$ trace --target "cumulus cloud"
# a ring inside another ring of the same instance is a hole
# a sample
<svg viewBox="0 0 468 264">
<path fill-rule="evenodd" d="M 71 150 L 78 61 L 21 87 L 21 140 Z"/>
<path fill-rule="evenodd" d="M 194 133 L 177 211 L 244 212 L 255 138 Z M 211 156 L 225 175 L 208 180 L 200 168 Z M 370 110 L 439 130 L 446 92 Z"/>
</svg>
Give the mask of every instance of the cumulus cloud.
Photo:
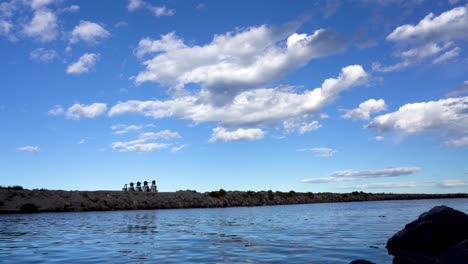
<svg viewBox="0 0 468 264">
<path fill-rule="evenodd" d="M 413 174 L 421 171 L 422 169 L 419 167 L 387 167 L 389 168 L 370 170 L 364 170 L 360 171 L 350 170 L 337 171 L 333 173 L 327 177 L 315 178 L 303 179 L 302 182 L 309 183 L 321 183 L 332 182 L 351 181 L 355 181 L 367 179 L 380 178 L 394 177 L 405 176 Z"/>
<path fill-rule="evenodd" d="M 213 129 L 213 133 L 212 136 L 209 141 L 211 142 L 222 141 L 226 142 L 230 141 L 251 140 L 256 140 L 261 139 L 263 138 L 265 133 L 260 129 L 256 128 L 248 129 L 244 129 L 240 128 L 236 130 L 232 131 L 227 131 L 225 128 L 221 127 L 217 127 Z"/>
<path fill-rule="evenodd" d="M 51 11 L 46 9 L 42 9 L 35 11 L 33 16 L 31 20 L 28 24 L 23 27 L 23 31 L 25 35 L 36 39 L 42 42 L 48 42 L 57 38 L 58 32 L 57 16 Z"/>
<path fill-rule="evenodd" d="M 168 140 L 181 138 L 180 137 L 179 133 L 168 130 L 165 130 L 157 132 L 149 132 L 141 133 L 137 139 L 135 140 L 123 142 L 116 142 L 112 143 L 112 149 L 122 152 L 149 152 L 161 149 L 169 148 L 170 144 L 166 143 L 155 142 L 154 140 Z M 179 146 L 171 147 L 171 151 L 174 152 L 178 151 L 177 148 L 182 149 L 183 147 Z"/>
<path fill-rule="evenodd" d="M 39 152 L 40 148 L 37 146 L 21 146 L 23 147 L 19 147 L 18 146 L 17 151 L 24 152 L 35 152 L 33 153 Z"/>
<path fill-rule="evenodd" d="M 148 38 L 141 39 L 138 46 L 135 50 L 135 54 L 138 58 L 142 58 L 144 55 L 149 54 L 161 52 L 165 52 L 180 49 L 187 47 L 186 46 L 183 41 L 176 36 L 174 31 L 172 32 L 161 36 L 161 39 L 156 40 L 152 40 Z"/>
<path fill-rule="evenodd" d="M 68 119 L 74 119 L 76 120 L 84 118 L 94 118 L 98 116 L 104 114 L 107 109 L 107 108 L 106 104 L 102 103 L 94 103 L 89 105 L 81 104 L 76 103 L 69 107 L 66 112 L 65 115 Z"/>
<path fill-rule="evenodd" d="M 296 93 L 291 87 L 279 87 L 271 89 L 257 89 L 243 92 L 239 94 L 229 103 L 222 106 L 210 103 L 203 91 L 196 95 L 190 96 L 183 96 L 164 101 L 157 100 L 153 101 L 139 101 L 133 100 L 116 104 L 109 111 L 109 117 L 128 113 L 136 113 L 155 118 L 161 118 L 174 116 L 197 123 L 208 122 L 214 122 L 222 125 L 242 127 L 263 126 L 272 126 L 287 123 L 285 130 L 299 129 L 301 133 L 319 128 L 320 123 L 309 120 L 320 116 L 319 112 L 322 107 L 332 102 L 343 92 L 353 87 L 366 84 L 371 77 L 358 64 L 344 67 L 338 77 L 326 79 L 319 88 Z"/>
<path fill-rule="evenodd" d="M 42 48 L 37 48 L 30 53 L 30 58 L 33 60 L 40 62 L 48 63 L 53 61 L 59 57 L 58 53 L 54 50 Z"/>
<path fill-rule="evenodd" d="M 462 95 L 468 94 L 468 81 L 464 81 L 463 83 L 459 85 L 454 89 L 447 94 L 447 97 L 456 97 Z"/>
<path fill-rule="evenodd" d="M 451 41 L 457 39 L 467 40 L 468 36 L 468 13 L 467 6 L 461 6 L 445 12 L 436 17 L 433 13 L 429 14 L 416 25 L 407 24 L 396 28 L 392 33 L 387 36 L 387 40 L 394 41 L 426 42 Z"/>
<path fill-rule="evenodd" d="M 153 57 L 143 62 L 146 68 L 135 77 L 135 82 L 139 84 L 147 82 L 157 82 L 176 91 L 183 90 L 186 84 L 192 83 L 200 85 L 207 95 L 211 96 L 210 100 L 220 104 L 225 103 L 243 91 L 255 89 L 274 82 L 290 72 L 308 63 L 311 59 L 334 54 L 345 49 L 349 42 L 346 38 L 330 30 L 320 29 L 309 35 L 295 33 L 300 23 L 291 23 L 278 27 L 272 27 L 265 25 L 249 28 L 235 32 L 229 32 L 222 35 L 216 35 L 210 43 L 200 46 L 188 46 L 179 38 L 172 33 L 162 36 L 160 40 L 143 39 L 144 43 L 157 43 Z M 136 49 L 135 54 L 149 54 L 148 45 L 143 45 Z"/>
<path fill-rule="evenodd" d="M 440 187 L 444 188 L 459 187 L 468 186 L 468 182 L 464 180 L 446 180 L 442 181 L 420 182 L 394 182 L 374 183 L 358 185 L 351 186 L 337 187 L 343 189 L 380 189 L 403 188 L 427 187 Z"/>
<path fill-rule="evenodd" d="M 85 53 L 75 62 L 68 66 L 66 72 L 69 74 L 82 74 L 87 72 L 92 68 L 94 67 L 97 62 L 99 58 L 99 54 L 93 53 Z"/>
<path fill-rule="evenodd" d="M 408 134 L 413 134 L 431 130 L 442 130 L 446 135 L 456 139 L 468 134 L 468 104 L 468 96 L 463 97 L 442 99 L 435 101 L 412 103 L 401 106 L 397 111 L 375 117 L 366 127 L 375 131 L 379 134 L 390 131 L 399 131 Z M 459 142 L 457 141 L 447 141 L 450 142 Z M 448 143 L 449 146 L 453 144 Z M 456 145 L 458 143 L 452 143 Z"/>
<path fill-rule="evenodd" d="M 153 15 L 157 17 L 166 16 L 172 16 L 176 13 L 174 9 L 170 9 L 165 6 L 154 6 L 142 0 L 130 0 L 128 1 L 127 10 L 131 12 L 132 12 L 143 8 L 149 10 Z"/>
<path fill-rule="evenodd" d="M 110 33 L 100 25 L 96 23 L 82 20 L 73 30 L 70 37 L 70 43 L 76 43 L 81 41 L 85 42 L 89 44 L 97 44 L 102 40 L 110 36 Z"/>
<path fill-rule="evenodd" d="M 351 110 L 345 110 L 345 114 L 341 116 L 346 119 L 351 119 L 358 120 L 356 119 L 365 120 L 369 120 L 371 114 L 386 110 L 387 107 L 384 100 L 382 99 L 377 100 L 373 99 L 370 99 L 360 104 L 359 103 L 359 107 Z"/>
<path fill-rule="evenodd" d="M 302 151 L 311 152 L 317 157 L 330 157 L 337 153 L 339 151 L 330 148 L 320 147 L 317 147 L 313 148 L 309 148 L 299 149 L 296 151 Z"/>
<path fill-rule="evenodd" d="M 402 58 L 402 61 L 392 65 L 386 66 L 376 63 L 373 66 L 374 71 L 388 72 L 399 70 L 403 68 L 408 67 L 424 60 L 424 59 L 436 56 L 432 61 L 433 64 L 438 64 L 442 62 L 457 57 L 461 51 L 460 47 L 454 47 L 450 50 L 446 50 L 459 41 L 467 41 L 468 37 L 468 6 L 460 6 L 444 12 L 438 16 L 431 13 L 421 20 L 418 24 L 414 25 L 408 24 L 397 27 L 393 32 L 388 35 L 386 39 L 396 43 L 401 47 L 410 46 L 410 50 L 397 50 L 394 55 Z"/>
</svg>

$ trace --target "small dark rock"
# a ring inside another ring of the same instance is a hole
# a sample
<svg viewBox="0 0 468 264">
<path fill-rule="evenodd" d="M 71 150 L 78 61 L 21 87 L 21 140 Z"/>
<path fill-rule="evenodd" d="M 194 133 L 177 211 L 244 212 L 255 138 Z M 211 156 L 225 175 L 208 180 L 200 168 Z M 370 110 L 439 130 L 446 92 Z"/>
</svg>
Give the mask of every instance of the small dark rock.
<svg viewBox="0 0 468 264">
<path fill-rule="evenodd" d="M 349 263 L 351 264 L 376 264 L 372 262 L 366 260 L 358 259 L 359 260 L 355 260 L 351 262 Z"/>
</svg>

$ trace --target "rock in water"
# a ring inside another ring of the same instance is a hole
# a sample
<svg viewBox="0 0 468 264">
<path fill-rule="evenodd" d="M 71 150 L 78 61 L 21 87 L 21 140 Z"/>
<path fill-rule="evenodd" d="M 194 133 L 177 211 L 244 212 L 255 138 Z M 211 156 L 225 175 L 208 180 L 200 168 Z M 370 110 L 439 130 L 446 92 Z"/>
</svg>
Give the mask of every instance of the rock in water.
<svg viewBox="0 0 468 264">
<path fill-rule="evenodd" d="M 468 215 L 464 213 L 445 206 L 438 206 L 433 208 L 428 212 L 424 213 L 416 220 L 406 225 L 405 228 L 398 232 L 391 238 L 387 242 L 387 247 L 389 254 L 394 255 L 394 263 L 468 263 L 463 261 L 468 257 L 468 252 L 467 248 L 468 242 Z"/>
</svg>

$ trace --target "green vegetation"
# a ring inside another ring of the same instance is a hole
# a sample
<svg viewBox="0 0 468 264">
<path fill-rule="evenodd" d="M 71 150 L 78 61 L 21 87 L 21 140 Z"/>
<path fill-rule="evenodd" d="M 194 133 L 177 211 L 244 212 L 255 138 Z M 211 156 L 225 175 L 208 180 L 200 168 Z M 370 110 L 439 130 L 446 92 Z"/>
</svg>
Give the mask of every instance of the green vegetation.
<svg viewBox="0 0 468 264">
<path fill-rule="evenodd" d="M 0 186 L 0 189 L 6 189 L 19 190 L 23 190 L 25 189 L 21 186 L 17 185 L 13 186 Z"/>
<path fill-rule="evenodd" d="M 223 197 L 228 193 L 223 189 L 218 190 L 220 191 L 213 191 L 208 193 L 209 196 L 215 198 L 219 198 Z"/>
</svg>

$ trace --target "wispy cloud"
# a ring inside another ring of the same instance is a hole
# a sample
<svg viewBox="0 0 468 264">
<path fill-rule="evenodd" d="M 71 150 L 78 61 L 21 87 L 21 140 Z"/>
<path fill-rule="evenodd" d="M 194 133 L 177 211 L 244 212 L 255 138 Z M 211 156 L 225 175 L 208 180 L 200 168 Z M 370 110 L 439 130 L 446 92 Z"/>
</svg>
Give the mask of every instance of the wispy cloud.
<svg viewBox="0 0 468 264">
<path fill-rule="evenodd" d="M 145 132 L 140 134 L 136 140 L 126 141 L 120 141 L 112 143 L 112 149 L 116 150 L 120 152 L 137 152 L 141 153 L 146 152 L 151 152 L 157 150 L 169 148 L 172 145 L 169 143 L 164 143 L 154 141 L 156 140 L 161 140 L 168 141 L 181 138 L 180 133 L 168 130 L 162 130 L 164 131 L 152 132 Z M 171 149 L 172 152 L 178 151 L 176 146 Z M 179 150 L 183 148 L 179 146 Z M 175 151 L 172 150 L 175 149 Z"/>
<path fill-rule="evenodd" d="M 317 157 L 330 157 L 337 153 L 339 151 L 330 148 L 320 147 L 317 147 L 313 148 L 306 148 L 296 150 L 298 151 L 302 151 L 311 152 Z"/>
<path fill-rule="evenodd" d="M 337 187 L 340 189 L 382 189 L 405 188 L 429 187 L 451 188 L 456 187 L 461 187 L 468 186 L 468 182 L 464 180 L 445 180 L 443 181 L 417 182 L 411 181 L 413 182 L 392 182 L 376 183 L 364 184 L 351 186 Z"/>
<path fill-rule="evenodd" d="M 26 146 L 19 147 L 15 150 L 22 152 L 31 152 L 35 153 L 40 151 L 40 148 L 37 146 L 28 146 L 30 145 Z"/>
<path fill-rule="evenodd" d="M 327 177 L 315 178 L 303 179 L 302 182 L 309 183 L 324 183 L 331 182 L 352 181 L 356 181 L 365 179 L 378 178 L 394 177 L 410 175 L 421 171 L 422 169 L 419 167 L 389 167 L 383 169 L 365 170 L 357 171 L 353 170 L 349 170 L 337 171 L 331 174 Z"/>
</svg>

